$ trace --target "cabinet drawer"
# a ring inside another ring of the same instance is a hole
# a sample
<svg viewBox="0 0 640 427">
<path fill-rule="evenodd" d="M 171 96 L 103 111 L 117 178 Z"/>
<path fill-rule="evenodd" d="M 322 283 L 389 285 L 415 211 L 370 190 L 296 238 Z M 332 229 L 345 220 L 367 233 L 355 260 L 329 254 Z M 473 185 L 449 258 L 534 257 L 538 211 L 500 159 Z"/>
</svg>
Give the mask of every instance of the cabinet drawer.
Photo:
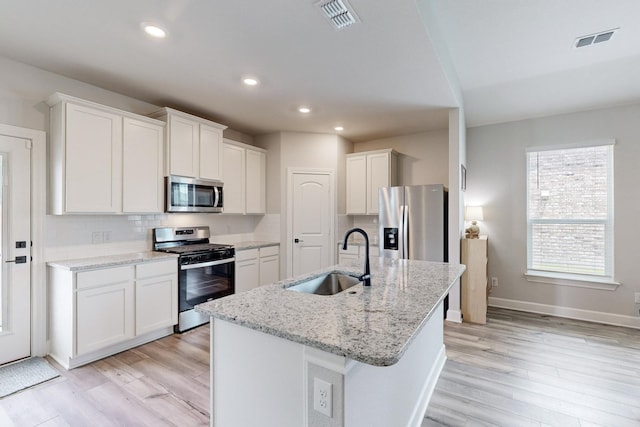
<svg viewBox="0 0 640 427">
<path fill-rule="evenodd" d="M 83 289 L 128 281 L 132 281 L 134 277 L 134 266 L 125 266 L 127 267 L 104 268 L 104 269 L 81 272 L 77 272 L 76 286 L 78 290 Z"/>
<path fill-rule="evenodd" d="M 259 251 L 256 247 L 256 249 L 250 249 L 238 251 L 236 251 L 235 258 L 236 256 L 236 261 L 242 261 L 246 260 L 257 259 L 259 255 Z"/>
<path fill-rule="evenodd" d="M 136 278 L 139 279 L 162 276 L 164 275 L 177 274 L 177 260 L 167 260 L 169 261 L 151 262 L 136 265 Z"/>
<path fill-rule="evenodd" d="M 267 246 L 269 247 L 264 247 L 260 248 L 260 257 L 279 255 L 279 247 L 277 246 Z"/>
<path fill-rule="evenodd" d="M 354 255 L 357 257 L 359 254 L 359 247 L 353 244 L 348 246 L 346 250 L 344 250 L 342 244 L 339 244 L 339 254 L 349 254 Z"/>
</svg>

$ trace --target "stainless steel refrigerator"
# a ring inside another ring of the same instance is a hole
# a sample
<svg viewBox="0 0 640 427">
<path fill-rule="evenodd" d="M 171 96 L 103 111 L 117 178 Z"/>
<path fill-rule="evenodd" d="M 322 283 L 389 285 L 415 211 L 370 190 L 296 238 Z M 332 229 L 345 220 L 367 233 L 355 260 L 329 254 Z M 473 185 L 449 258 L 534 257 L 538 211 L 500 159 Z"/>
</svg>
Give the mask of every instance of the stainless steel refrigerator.
<svg viewBox="0 0 640 427">
<path fill-rule="evenodd" d="M 448 240 L 447 236 L 448 222 L 448 192 L 444 185 L 432 185 L 384 187 L 379 189 L 379 239 L 381 256 L 397 259 L 407 259 L 444 262 L 448 261 Z"/>
</svg>

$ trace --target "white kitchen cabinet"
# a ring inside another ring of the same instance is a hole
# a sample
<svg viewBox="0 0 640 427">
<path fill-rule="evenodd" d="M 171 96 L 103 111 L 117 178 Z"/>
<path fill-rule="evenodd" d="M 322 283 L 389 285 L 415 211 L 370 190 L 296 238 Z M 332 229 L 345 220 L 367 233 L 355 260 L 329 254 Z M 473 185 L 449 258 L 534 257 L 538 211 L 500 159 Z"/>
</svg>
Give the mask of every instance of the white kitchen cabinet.
<svg viewBox="0 0 640 427">
<path fill-rule="evenodd" d="M 219 180 L 221 178 L 222 136 L 226 126 L 173 109 L 165 107 L 150 115 L 166 122 L 167 126 L 165 149 L 166 156 L 165 175 L 173 175 L 203 179 Z"/>
<path fill-rule="evenodd" d="M 224 186 L 223 192 L 224 198 L 224 202 L 223 213 L 245 213 L 245 187 L 246 173 L 245 169 L 246 165 L 245 149 L 225 142 L 223 145 L 223 165 L 222 169 Z"/>
<path fill-rule="evenodd" d="M 177 324 L 177 262 L 174 258 L 116 267 L 97 268 L 93 270 L 74 271 L 58 267 L 49 267 L 48 287 L 50 322 L 50 355 L 64 367 L 70 369 L 173 333 L 172 325 Z"/>
<path fill-rule="evenodd" d="M 222 160 L 223 128 L 200 123 L 200 155 L 199 159 L 200 165 L 200 179 L 220 180 L 222 176 L 222 172 L 221 168 Z"/>
<path fill-rule="evenodd" d="M 346 168 L 347 172 L 346 181 L 347 189 L 346 210 L 347 214 L 366 214 L 367 210 L 367 187 L 366 182 L 367 172 L 367 161 L 366 154 L 360 155 L 348 155 L 346 159 Z"/>
<path fill-rule="evenodd" d="M 256 248 L 236 251 L 235 274 L 235 293 L 241 293 L 252 289 L 258 286 L 260 277 L 259 268 L 259 249 Z"/>
<path fill-rule="evenodd" d="M 269 246 L 260 248 L 259 253 L 260 258 L 259 259 L 260 266 L 259 271 L 259 284 L 260 286 L 273 283 L 279 281 L 279 269 L 280 265 L 279 254 L 279 246 Z"/>
<path fill-rule="evenodd" d="M 165 262 L 145 263 L 136 266 L 136 281 L 135 285 L 136 307 L 136 336 L 166 327 L 170 327 L 178 322 L 178 292 L 175 261 L 163 261 Z"/>
<path fill-rule="evenodd" d="M 343 250 L 342 244 L 338 244 L 338 263 L 341 264 L 356 261 L 361 258 L 365 257 L 366 253 L 366 247 L 362 245 L 353 245 L 355 244 L 348 245 L 347 250 Z M 369 251 L 369 255 L 370 259 L 379 256 L 379 246 L 370 246 Z"/>
<path fill-rule="evenodd" d="M 77 355 L 85 354 L 122 341 L 133 338 L 135 334 L 134 321 L 134 288 L 133 284 L 134 274 L 133 267 L 119 267 L 99 271 L 83 272 L 77 273 L 76 311 Z"/>
<path fill-rule="evenodd" d="M 124 118 L 123 125 L 123 161 L 122 212 L 127 213 L 160 213 L 164 211 L 163 156 L 164 129 L 160 125 L 130 118 Z"/>
<path fill-rule="evenodd" d="M 262 285 L 274 283 L 280 280 L 279 267 L 280 262 L 279 257 L 279 246 L 264 246 L 266 247 L 238 250 L 236 252 L 236 274 L 235 281 L 236 287 L 235 292 L 238 293 L 250 290 Z"/>
<path fill-rule="evenodd" d="M 347 197 L 346 204 L 347 214 L 356 215 L 378 215 L 378 191 L 380 187 L 392 186 L 397 184 L 397 153 L 391 149 L 373 151 L 357 153 L 347 155 L 346 163 L 347 185 L 346 193 Z"/>
<path fill-rule="evenodd" d="M 245 209 L 247 214 L 264 214 L 266 211 L 266 188 L 265 184 L 266 172 L 266 156 L 265 152 L 252 149 L 246 149 L 246 178 L 245 187 L 246 185 Z"/>
<path fill-rule="evenodd" d="M 162 141 L 164 130 L 163 122 L 55 92 L 47 101 L 50 106 L 50 214 L 88 214 L 101 213 L 114 214 L 126 212 L 154 213 L 162 212 L 162 180 L 158 178 L 157 165 L 162 161 L 163 153 L 158 146 L 158 138 Z"/>
<path fill-rule="evenodd" d="M 266 210 L 266 151 L 256 147 L 225 139 L 223 145 L 223 160 L 222 173 L 224 184 L 224 213 L 243 214 L 264 214 Z"/>
</svg>

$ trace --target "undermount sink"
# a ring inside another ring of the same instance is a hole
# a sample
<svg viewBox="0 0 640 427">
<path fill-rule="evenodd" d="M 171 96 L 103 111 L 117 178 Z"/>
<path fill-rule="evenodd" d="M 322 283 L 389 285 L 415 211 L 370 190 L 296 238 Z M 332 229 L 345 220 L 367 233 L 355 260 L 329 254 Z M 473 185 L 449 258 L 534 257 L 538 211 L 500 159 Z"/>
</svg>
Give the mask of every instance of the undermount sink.
<svg viewBox="0 0 640 427">
<path fill-rule="evenodd" d="M 285 289 L 300 292 L 319 295 L 334 295 L 360 283 L 360 278 L 341 273 L 333 272 L 311 279 L 307 280 L 298 284 L 291 286 Z"/>
</svg>

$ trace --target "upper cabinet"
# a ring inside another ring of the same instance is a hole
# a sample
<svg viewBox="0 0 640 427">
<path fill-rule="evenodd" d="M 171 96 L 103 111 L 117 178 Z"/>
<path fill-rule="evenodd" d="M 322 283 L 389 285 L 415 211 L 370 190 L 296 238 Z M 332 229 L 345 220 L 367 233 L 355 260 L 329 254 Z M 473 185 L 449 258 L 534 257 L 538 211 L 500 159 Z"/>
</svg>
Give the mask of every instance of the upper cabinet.
<svg viewBox="0 0 640 427">
<path fill-rule="evenodd" d="M 62 94 L 56 92 L 47 101 L 51 108 L 50 175 L 50 213 L 55 214 L 113 213 L 158 213 L 163 211 L 163 185 L 162 174 L 163 154 L 162 147 L 164 128 L 163 122 Z"/>
<path fill-rule="evenodd" d="M 392 186 L 397 184 L 397 152 L 391 149 L 380 150 L 350 154 L 346 155 L 346 213 L 353 215 L 378 215 L 378 191 L 380 187 Z"/>
<path fill-rule="evenodd" d="M 223 132 L 226 126 L 169 108 L 164 108 L 152 114 L 153 117 L 166 121 L 167 125 L 165 150 L 166 156 L 166 163 L 165 174 L 204 179 L 218 180 L 222 178 L 221 167 Z"/>
<path fill-rule="evenodd" d="M 225 139 L 223 145 L 222 179 L 224 183 L 224 213 L 247 214 L 264 214 L 266 210 L 266 151 L 256 147 Z"/>
</svg>

